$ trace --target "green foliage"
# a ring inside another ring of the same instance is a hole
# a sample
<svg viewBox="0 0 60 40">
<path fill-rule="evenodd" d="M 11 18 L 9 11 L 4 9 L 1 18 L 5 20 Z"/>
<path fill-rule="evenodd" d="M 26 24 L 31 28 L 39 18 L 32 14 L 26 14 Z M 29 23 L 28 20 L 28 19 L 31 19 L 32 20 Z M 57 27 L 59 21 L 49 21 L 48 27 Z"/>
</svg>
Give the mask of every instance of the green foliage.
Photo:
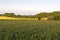
<svg viewBox="0 0 60 40">
<path fill-rule="evenodd" d="M 0 40 L 60 40 L 60 21 L 0 21 Z"/>
<path fill-rule="evenodd" d="M 13 17 L 15 17 L 15 14 L 13 13 L 5 13 L 4 16 Z"/>
<path fill-rule="evenodd" d="M 36 15 L 35 16 L 39 18 L 37 19 L 40 19 L 44 17 L 47 17 L 49 21 L 50 20 L 60 20 L 60 11 L 56 11 L 49 13 L 43 12 Z"/>
<path fill-rule="evenodd" d="M 50 16 L 49 15 L 48 20 L 60 20 L 60 16 Z"/>
<path fill-rule="evenodd" d="M 36 16 L 45 17 L 52 15 L 49 13 L 44 12 L 36 14 Z"/>
</svg>

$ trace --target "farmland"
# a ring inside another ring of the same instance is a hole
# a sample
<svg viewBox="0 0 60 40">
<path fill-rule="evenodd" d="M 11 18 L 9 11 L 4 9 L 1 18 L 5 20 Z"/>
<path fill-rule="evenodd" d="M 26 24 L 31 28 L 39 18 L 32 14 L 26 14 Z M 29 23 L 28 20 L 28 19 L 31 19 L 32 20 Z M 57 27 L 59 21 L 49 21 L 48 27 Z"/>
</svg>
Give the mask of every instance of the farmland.
<svg viewBox="0 0 60 40">
<path fill-rule="evenodd" d="M 21 18 L 23 17 L 18 18 L 10 17 L 4 16 L 0 16 L 0 20 L 11 20 L 9 21 L 14 20 L 38 20 L 38 18 Z"/>
<path fill-rule="evenodd" d="M 32 21 L 34 20 L 27 21 L 29 20 L 25 20 L 21 21 L 23 20 L 19 21 L 15 21 L 11 20 L 13 21 L 0 21 L 0 40 L 60 40 L 60 21 L 55 21 L 49 20 L 51 21 L 45 20 L 47 21 L 37 20 Z"/>
</svg>

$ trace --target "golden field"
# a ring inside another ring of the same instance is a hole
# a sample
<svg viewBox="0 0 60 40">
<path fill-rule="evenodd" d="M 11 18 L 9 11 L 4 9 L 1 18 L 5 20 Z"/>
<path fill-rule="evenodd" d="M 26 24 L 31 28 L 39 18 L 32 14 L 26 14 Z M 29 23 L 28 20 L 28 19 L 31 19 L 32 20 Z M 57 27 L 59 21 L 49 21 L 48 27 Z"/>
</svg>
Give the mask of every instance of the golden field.
<svg viewBox="0 0 60 40">
<path fill-rule="evenodd" d="M 38 20 L 38 18 L 16 18 L 12 17 L 0 16 L 0 20 Z"/>
</svg>

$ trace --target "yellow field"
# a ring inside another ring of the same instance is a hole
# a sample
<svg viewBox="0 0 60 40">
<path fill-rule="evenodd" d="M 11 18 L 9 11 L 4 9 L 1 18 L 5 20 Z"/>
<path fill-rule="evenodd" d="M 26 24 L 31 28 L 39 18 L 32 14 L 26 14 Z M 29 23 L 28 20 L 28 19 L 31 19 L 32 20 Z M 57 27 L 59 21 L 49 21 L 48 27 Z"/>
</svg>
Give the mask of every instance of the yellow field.
<svg viewBox="0 0 60 40">
<path fill-rule="evenodd" d="M 0 20 L 38 20 L 38 18 L 14 18 L 12 17 L 0 16 Z"/>
<path fill-rule="evenodd" d="M 41 20 L 47 20 L 49 18 L 46 17 L 47 18 L 42 17 L 44 18 L 41 18 Z"/>
</svg>

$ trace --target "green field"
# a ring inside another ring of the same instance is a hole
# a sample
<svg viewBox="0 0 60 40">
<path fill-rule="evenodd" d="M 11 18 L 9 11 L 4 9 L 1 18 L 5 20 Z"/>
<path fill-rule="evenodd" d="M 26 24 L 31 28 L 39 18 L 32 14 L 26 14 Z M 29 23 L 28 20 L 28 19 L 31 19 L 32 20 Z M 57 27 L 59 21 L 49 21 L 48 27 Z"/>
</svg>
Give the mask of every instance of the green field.
<svg viewBox="0 0 60 40">
<path fill-rule="evenodd" d="M 0 21 L 0 40 L 60 40 L 60 21 L 43 21 L 39 20 L 41 21 Z"/>
</svg>

